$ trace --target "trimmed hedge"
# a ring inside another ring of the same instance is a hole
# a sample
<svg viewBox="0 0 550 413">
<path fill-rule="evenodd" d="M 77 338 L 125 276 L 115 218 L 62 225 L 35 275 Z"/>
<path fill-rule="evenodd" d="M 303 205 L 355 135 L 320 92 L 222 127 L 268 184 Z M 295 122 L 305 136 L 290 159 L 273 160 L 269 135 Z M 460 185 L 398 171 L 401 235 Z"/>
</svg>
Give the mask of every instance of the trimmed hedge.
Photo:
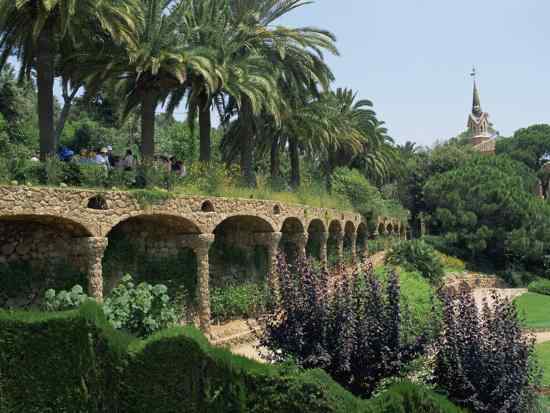
<svg viewBox="0 0 550 413">
<path fill-rule="evenodd" d="M 452 413 L 461 411 L 441 396 L 413 384 L 403 383 L 394 387 L 375 400 L 365 401 L 356 398 L 337 384 L 324 372 L 317 370 L 306 371 L 262 364 L 232 354 L 226 350 L 212 347 L 198 330 L 190 327 L 165 330 L 144 341 L 135 339 L 115 331 L 108 325 L 98 305 L 88 301 L 79 310 L 60 313 L 32 313 L 0 311 L 0 412 L 5 413 L 53 413 L 146 412 L 150 413 L 189 412 L 363 412 L 397 413 L 402 412 Z"/>
</svg>

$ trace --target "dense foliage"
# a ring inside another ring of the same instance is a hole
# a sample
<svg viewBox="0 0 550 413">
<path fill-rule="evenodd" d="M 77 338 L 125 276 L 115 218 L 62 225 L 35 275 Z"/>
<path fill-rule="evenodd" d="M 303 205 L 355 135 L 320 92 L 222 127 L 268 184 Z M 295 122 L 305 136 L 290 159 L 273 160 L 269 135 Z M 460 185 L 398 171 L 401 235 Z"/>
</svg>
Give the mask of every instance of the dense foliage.
<svg viewBox="0 0 550 413">
<path fill-rule="evenodd" d="M 385 293 L 371 266 L 350 276 L 345 276 L 332 287 L 327 272 L 306 261 L 291 267 L 280 257 L 276 273 L 280 283 L 278 295 L 270 314 L 266 319 L 265 334 L 262 338 L 262 345 L 270 349 L 276 360 L 294 359 L 300 366 L 308 368 L 321 368 L 326 371 L 338 382 L 355 394 L 365 397 L 370 396 L 382 379 L 399 375 L 402 365 L 411 360 L 422 350 L 426 338 L 420 337 L 404 342 L 402 334 L 399 279 L 394 271 L 389 275 Z"/>
<path fill-rule="evenodd" d="M 515 307 L 512 303 L 496 294 L 491 298 L 492 304 L 485 303 L 480 312 L 471 293 L 464 288 L 456 295 L 444 294 L 444 329 L 436 351 L 435 382 L 445 390 L 453 401 L 476 412 L 531 412 L 536 400 L 536 392 L 539 381 L 539 373 L 535 359 L 534 340 L 524 334 Z"/>
<path fill-rule="evenodd" d="M 125 275 L 119 283 L 105 300 L 101 307 L 106 318 L 115 329 L 122 330 L 138 337 L 150 336 L 157 331 L 174 326 L 181 320 L 185 309 L 176 307 L 169 296 L 167 287 L 161 284 L 153 285 L 143 282 L 136 284 L 131 275 Z M 77 285 L 69 291 L 56 291 L 52 289 L 46 291 L 44 307 L 48 311 L 58 311 L 76 309 L 91 298 L 84 293 L 82 287 Z"/>
<path fill-rule="evenodd" d="M 410 241 L 403 241 L 395 244 L 388 252 L 386 256 L 386 263 L 395 266 L 400 266 L 409 271 L 417 271 L 434 284 L 440 283 L 444 275 L 444 270 L 442 260 L 433 247 L 421 240 L 412 240 Z"/>
<path fill-rule="evenodd" d="M 260 364 L 231 354 L 225 350 L 211 347 L 202 334 L 192 328 L 166 330 L 144 341 L 132 339 L 112 330 L 101 311 L 95 304 L 88 302 L 78 311 L 60 313 L 12 313 L 0 310 L 0 372 L 0 410 L 7 413 L 32 412 L 50 413 L 63 411 L 93 413 L 119 412 L 165 412 L 170 411 L 205 412 L 339 412 L 390 413 L 403 412 L 458 413 L 462 411 L 442 397 L 418 385 L 403 383 L 392 387 L 377 399 L 366 402 L 355 398 L 319 370 L 304 371 L 300 369 Z"/>
<path fill-rule="evenodd" d="M 431 227 L 435 234 L 440 235 L 449 249 L 466 257 L 474 259 L 487 258 L 492 260 L 494 265 L 501 268 L 514 264 L 523 265 L 529 268 L 540 268 L 543 263 L 543 257 L 550 252 L 550 222 L 547 218 L 550 214 L 550 205 L 535 196 L 536 178 L 526 167 L 505 157 L 473 157 L 460 167 L 445 173 L 432 176 L 425 186 L 425 201 L 429 211 L 432 215 Z"/>
</svg>

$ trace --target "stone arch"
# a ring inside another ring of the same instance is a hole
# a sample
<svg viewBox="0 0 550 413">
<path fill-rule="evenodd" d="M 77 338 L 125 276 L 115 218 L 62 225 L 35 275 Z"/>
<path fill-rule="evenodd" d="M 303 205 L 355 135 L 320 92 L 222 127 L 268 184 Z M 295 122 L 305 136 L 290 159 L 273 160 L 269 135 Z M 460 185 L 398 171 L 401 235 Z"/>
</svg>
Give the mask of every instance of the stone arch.
<svg viewBox="0 0 550 413">
<path fill-rule="evenodd" d="M 275 228 L 270 222 L 260 216 L 248 215 L 235 215 L 226 218 L 217 225 L 214 230 L 214 242 L 210 250 L 209 258 L 210 266 L 210 279 L 211 291 L 247 283 L 252 283 L 264 286 L 271 268 L 272 255 L 276 253 L 270 250 L 269 237 L 275 234 Z M 218 315 L 213 314 L 214 318 Z"/>
<path fill-rule="evenodd" d="M 386 227 L 383 222 L 380 222 L 377 229 L 378 236 L 381 237 L 385 236 L 386 232 Z"/>
<path fill-rule="evenodd" d="M 47 289 L 52 288 L 57 290 L 69 289 L 78 284 L 85 288 L 88 284 L 87 279 L 87 269 L 86 252 L 83 247 L 86 241 L 92 236 L 92 232 L 82 224 L 67 218 L 51 215 L 28 215 L 20 215 L 0 216 L 0 286 L 0 307 L 31 308 L 40 304 Z"/>
<path fill-rule="evenodd" d="M 363 222 L 359 224 L 357 229 L 356 250 L 357 257 L 362 258 L 367 254 L 367 245 L 369 236 L 368 231 L 368 226 Z"/>
<path fill-rule="evenodd" d="M 389 236 L 393 236 L 393 224 L 390 222 L 389 222 L 386 227 L 386 234 Z"/>
<path fill-rule="evenodd" d="M 341 221 L 337 220 L 332 220 L 329 225 L 329 229 L 327 245 L 327 257 L 329 265 L 335 265 L 342 261 L 343 255 L 343 244 L 344 230 Z"/>
<path fill-rule="evenodd" d="M 308 235 L 308 240 L 306 246 L 306 254 L 308 257 L 312 257 L 316 259 L 321 259 L 323 254 L 322 250 L 326 241 L 325 237 L 327 236 L 327 230 L 325 225 L 321 219 L 314 219 L 310 221 L 307 229 Z"/>
<path fill-rule="evenodd" d="M 124 274 L 129 273 L 140 281 L 144 281 L 154 284 L 161 283 L 167 285 L 171 294 L 182 293 L 191 301 L 195 298 L 197 281 L 197 268 L 196 255 L 193 249 L 193 242 L 201 232 L 200 228 L 193 222 L 186 218 L 174 215 L 164 214 L 141 214 L 122 220 L 112 227 L 107 235 L 108 245 L 103 257 L 103 272 L 104 290 L 107 294 L 116 286 Z"/>
<path fill-rule="evenodd" d="M 300 219 L 293 217 L 287 217 L 283 223 L 281 231 L 282 235 L 281 242 L 281 248 L 285 255 L 288 262 L 292 264 L 301 256 L 305 259 L 305 249 L 307 240 L 304 227 Z"/>
<path fill-rule="evenodd" d="M 356 240 L 357 235 L 356 228 L 355 224 L 351 221 L 346 221 L 344 228 L 344 243 L 343 245 L 344 261 L 351 263 L 355 261 L 356 255 Z"/>
</svg>

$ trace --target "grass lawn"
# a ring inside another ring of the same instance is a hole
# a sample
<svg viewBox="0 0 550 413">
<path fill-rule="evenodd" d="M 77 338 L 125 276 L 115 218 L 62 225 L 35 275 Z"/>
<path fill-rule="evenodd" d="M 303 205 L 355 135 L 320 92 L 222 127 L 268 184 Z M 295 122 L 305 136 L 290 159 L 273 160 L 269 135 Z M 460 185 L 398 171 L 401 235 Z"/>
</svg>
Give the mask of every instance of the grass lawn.
<svg viewBox="0 0 550 413">
<path fill-rule="evenodd" d="M 519 297 L 514 301 L 518 309 L 520 317 L 524 318 L 524 326 L 528 328 L 550 328 L 550 296 L 533 293 L 528 293 Z"/>
<path fill-rule="evenodd" d="M 550 387 L 550 342 L 545 343 L 537 344 L 536 349 L 540 365 L 544 372 L 542 383 L 543 387 Z"/>
</svg>

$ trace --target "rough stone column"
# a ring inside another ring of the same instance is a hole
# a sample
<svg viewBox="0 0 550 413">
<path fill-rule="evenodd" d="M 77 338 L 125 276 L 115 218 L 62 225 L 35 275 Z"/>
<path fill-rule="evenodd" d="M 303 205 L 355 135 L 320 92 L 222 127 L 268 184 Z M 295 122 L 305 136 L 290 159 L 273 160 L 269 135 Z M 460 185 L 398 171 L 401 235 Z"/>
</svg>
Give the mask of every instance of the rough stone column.
<svg viewBox="0 0 550 413">
<path fill-rule="evenodd" d="M 88 279 L 88 294 L 93 297 L 98 301 L 103 301 L 103 285 L 102 262 L 103 256 L 108 244 L 108 238 L 95 238 L 92 237 L 80 239 L 81 252 Z"/>
<path fill-rule="evenodd" d="M 278 281 L 275 273 L 280 242 L 283 234 L 280 232 L 273 232 L 271 233 L 259 233 L 255 234 L 255 240 L 257 244 L 265 246 L 267 250 L 268 258 L 268 269 L 269 267 L 268 281 L 269 287 L 273 290 L 271 291 L 276 291 L 278 286 Z"/>
<path fill-rule="evenodd" d="M 298 257 L 300 260 L 304 260 L 307 258 L 306 255 L 306 249 L 308 238 L 309 233 L 298 233 L 300 234 L 296 234 L 295 242 L 296 242 L 298 253 Z"/>
<path fill-rule="evenodd" d="M 329 235 L 327 232 L 322 232 L 318 234 L 319 238 L 320 246 L 319 257 L 320 261 L 325 268 L 327 268 L 328 264 L 327 241 L 328 243 Z"/>
<path fill-rule="evenodd" d="M 210 304 L 209 281 L 210 274 L 209 263 L 209 251 L 211 246 L 215 239 L 215 234 L 201 234 L 196 236 L 196 240 L 193 248 L 196 255 L 197 263 L 197 295 L 199 306 L 199 319 L 200 327 L 205 333 L 210 329 L 211 314 Z"/>
<path fill-rule="evenodd" d="M 357 261 L 357 234 L 358 233 L 354 232 L 353 233 L 348 236 L 350 236 L 351 252 L 351 260 L 354 265 Z"/>
</svg>

